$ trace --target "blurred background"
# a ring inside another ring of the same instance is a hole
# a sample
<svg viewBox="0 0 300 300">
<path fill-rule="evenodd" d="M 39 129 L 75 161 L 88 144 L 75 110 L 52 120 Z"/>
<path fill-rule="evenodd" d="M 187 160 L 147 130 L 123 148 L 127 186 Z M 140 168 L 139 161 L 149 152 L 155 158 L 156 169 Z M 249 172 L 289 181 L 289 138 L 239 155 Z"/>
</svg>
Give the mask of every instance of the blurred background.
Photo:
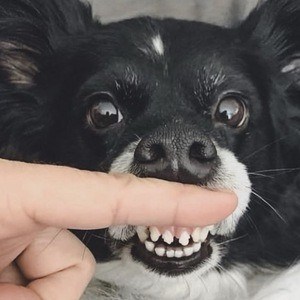
<svg viewBox="0 0 300 300">
<path fill-rule="evenodd" d="M 99 16 L 101 21 L 105 23 L 142 15 L 148 15 L 162 17 L 173 17 L 192 20 L 199 20 L 221 25 L 230 26 L 242 19 L 256 6 L 259 0 L 88 0 L 93 6 L 95 15 Z"/>
</svg>

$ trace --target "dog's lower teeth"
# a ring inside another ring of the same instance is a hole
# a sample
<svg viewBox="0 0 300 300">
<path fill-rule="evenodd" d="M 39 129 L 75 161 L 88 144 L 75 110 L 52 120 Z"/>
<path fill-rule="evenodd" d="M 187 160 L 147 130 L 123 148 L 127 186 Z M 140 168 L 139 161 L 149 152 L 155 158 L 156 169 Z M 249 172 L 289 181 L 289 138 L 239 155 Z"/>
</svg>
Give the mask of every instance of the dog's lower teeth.
<svg viewBox="0 0 300 300">
<path fill-rule="evenodd" d="M 183 253 L 184 254 L 182 250 L 176 250 L 175 252 L 175 256 L 176 258 L 180 258 L 183 257 Z"/>
<path fill-rule="evenodd" d="M 166 256 L 169 258 L 173 258 L 175 255 L 175 250 L 171 249 L 166 251 Z"/>
<path fill-rule="evenodd" d="M 196 243 L 193 245 L 193 249 L 194 253 L 198 252 L 201 248 L 201 243 Z"/>
<path fill-rule="evenodd" d="M 150 252 L 153 252 L 155 247 L 155 244 L 153 242 L 149 241 L 145 241 L 145 245 L 146 249 Z"/>
<path fill-rule="evenodd" d="M 166 251 L 164 247 L 157 247 L 155 248 L 155 252 L 158 256 L 162 256 L 160 257 L 164 256 L 164 255 Z"/>
<path fill-rule="evenodd" d="M 156 246 L 155 248 L 155 243 L 151 242 L 153 241 L 145 241 L 145 246 L 148 251 L 153 253 L 154 252 L 157 256 L 161 257 L 165 256 L 169 258 L 173 258 L 174 257 L 179 258 L 191 256 L 192 254 L 200 251 L 201 247 L 201 243 L 195 243 L 192 245 L 180 248 L 181 247 L 166 247 L 162 245 Z"/>
<path fill-rule="evenodd" d="M 192 247 L 185 247 L 184 246 L 183 251 L 186 257 L 187 256 L 191 256 L 194 252 L 194 248 Z"/>
</svg>

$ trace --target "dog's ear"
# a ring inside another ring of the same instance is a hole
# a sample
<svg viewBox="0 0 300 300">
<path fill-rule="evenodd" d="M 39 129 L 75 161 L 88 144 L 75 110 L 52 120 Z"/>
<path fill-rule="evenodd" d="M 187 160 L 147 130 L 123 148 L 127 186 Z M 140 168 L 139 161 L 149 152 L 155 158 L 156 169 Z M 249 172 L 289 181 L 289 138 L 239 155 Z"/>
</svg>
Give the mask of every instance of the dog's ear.
<svg viewBox="0 0 300 300">
<path fill-rule="evenodd" d="M 289 75 L 292 82 L 300 86 L 300 0 L 268 0 L 253 10 L 247 19 L 240 25 L 240 34 L 242 41 L 252 46 L 275 64 L 277 62 L 281 72 Z"/>
<path fill-rule="evenodd" d="M 0 75 L 1 83 L 22 86 L 29 86 L 33 85 L 35 76 L 39 71 L 40 64 L 43 57 L 45 57 L 50 53 L 51 49 L 47 39 L 46 38 L 40 28 L 36 25 L 26 21 L 17 21 L 13 21 L 0 24 Z"/>
<path fill-rule="evenodd" d="M 48 151 L 54 119 L 49 109 L 47 94 L 42 96 L 39 81 L 49 66 L 53 68 L 52 64 L 53 58 L 64 47 L 63 42 L 71 38 L 80 39 L 95 23 L 89 6 L 78 0 L 0 0 L 0 126 L 1 130 L 0 139 L 0 157 L 5 158 L 24 160 L 44 160 L 41 155 Z"/>
<path fill-rule="evenodd" d="M 66 37 L 79 34 L 86 31 L 88 27 L 94 24 L 90 7 L 89 5 L 77 0 L 13 0 L 15 1 L 0 0 L 0 78 L 1 82 L 15 85 L 28 86 L 33 85 L 35 76 L 39 73 L 41 67 L 59 46 L 58 38 Z"/>
<path fill-rule="evenodd" d="M 300 105 L 299 101 L 300 91 L 300 0 L 267 0 L 255 9 L 249 16 L 238 28 L 240 36 L 240 42 L 248 48 L 250 53 L 258 58 L 264 74 L 260 81 L 264 88 L 268 87 L 268 95 L 265 95 L 264 100 L 269 99 L 269 104 L 270 114 L 275 131 L 280 139 L 284 137 L 285 142 L 289 143 L 292 149 L 296 149 L 299 147 L 300 127 Z M 258 79 L 260 74 L 256 74 Z"/>
</svg>

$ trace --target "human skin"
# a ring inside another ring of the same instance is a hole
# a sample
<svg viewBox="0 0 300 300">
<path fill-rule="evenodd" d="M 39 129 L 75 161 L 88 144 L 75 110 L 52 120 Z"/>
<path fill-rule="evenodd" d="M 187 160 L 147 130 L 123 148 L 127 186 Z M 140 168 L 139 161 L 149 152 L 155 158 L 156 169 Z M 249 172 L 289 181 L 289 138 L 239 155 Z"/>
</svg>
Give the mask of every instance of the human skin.
<svg viewBox="0 0 300 300">
<path fill-rule="evenodd" d="M 78 229 L 95 229 L 118 225 L 196 226 L 201 227 L 217 223 L 232 213 L 237 205 L 237 197 L 229 192 L 209 191 L 196 186 L 170 182 L 149 178 L 143 179 L 127 174 L 108 174 L 78 170 L 66 167 L 30 164 L 0 159 L 0 300 L 15 300 L 58 299 L 71 300 L 79 299 L 94 273 L 95 261 L 88 249 L 71 233 L 65 228 Z"/>
</svg>

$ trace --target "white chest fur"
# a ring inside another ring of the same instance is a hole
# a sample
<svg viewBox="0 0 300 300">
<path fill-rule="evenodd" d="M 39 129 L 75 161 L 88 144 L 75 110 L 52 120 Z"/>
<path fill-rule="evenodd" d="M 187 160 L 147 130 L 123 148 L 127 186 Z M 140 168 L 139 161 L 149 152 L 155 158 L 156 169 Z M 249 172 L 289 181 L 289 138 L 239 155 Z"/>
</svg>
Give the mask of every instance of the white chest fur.
<svg viewBox="0 0 300 300">
<path fill-rule="evenodd" d="M 99 264 L 96 276 L 98 276 L 102 279 L 102 274 L 106 274 L 108 279 L 120 284 L 121 288 L 117 290 L 111 287 L 104 285 L 99 279 L 95 278 L 87 290 L 82 300 L 94 300 L 98 299 L 107 300 L 179 300 L 183 299 L 188 300 L 262 300 L 291 300 L 300 299 L 300 263 L 287 270 L 279 272 L 266 274 L 266 273 L 257 274 L 248 279 L 246 276 L 245 268 L 236 268 L 221 274 L 215 271 L 210 272 L 206 275 L 201 277 L 195 273 L 175 278 L 168 278 L 164 276 L 159 276 L 147 271 L 139 264 L 132 268 L 122 272 L 115 272 L 120 269 L 121 265 L 124 270 L 124 266 L 122 261 L 117 261 L 104 264 Z M 116 278 L 108 278 L 112 276 Z"/>
</svg>

